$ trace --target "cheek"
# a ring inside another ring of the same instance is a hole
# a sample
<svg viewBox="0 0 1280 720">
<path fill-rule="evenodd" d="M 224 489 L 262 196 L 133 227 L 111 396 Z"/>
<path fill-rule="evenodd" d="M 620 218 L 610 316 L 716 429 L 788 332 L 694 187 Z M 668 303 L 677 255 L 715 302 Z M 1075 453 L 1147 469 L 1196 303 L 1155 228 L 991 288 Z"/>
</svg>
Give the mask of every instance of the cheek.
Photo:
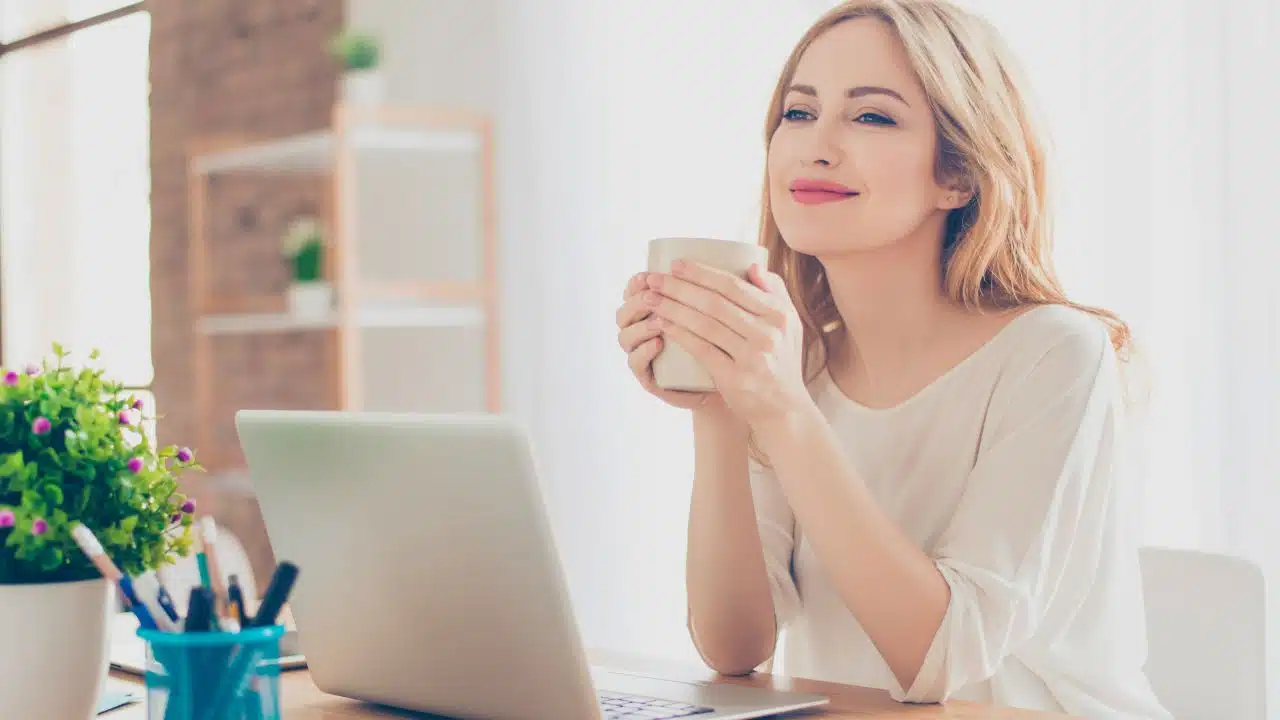
<svg viewBox="0 0 1280 720">
<path fill-rule="evenodd" d="M 904 135 L 891 138 L 868 138 L 869 142 L 862 143 L 856 155 L 859 172 L 875 202 L 896 205 L 900 204 L 912 206 L 931 199 L 936 190 L 934 179 L 934 161 L 932 149 Z"/>
<path fill-rule="evenodd" d="M 766 165 L 767 179 L 771 195 L 776 199 L 779 193 L 786 189 L 787 177 L 786 168 L 791 166 L 791 152 L 783 133 L 775 133 L 768 146 L 766 154 Z"/>
</svg>

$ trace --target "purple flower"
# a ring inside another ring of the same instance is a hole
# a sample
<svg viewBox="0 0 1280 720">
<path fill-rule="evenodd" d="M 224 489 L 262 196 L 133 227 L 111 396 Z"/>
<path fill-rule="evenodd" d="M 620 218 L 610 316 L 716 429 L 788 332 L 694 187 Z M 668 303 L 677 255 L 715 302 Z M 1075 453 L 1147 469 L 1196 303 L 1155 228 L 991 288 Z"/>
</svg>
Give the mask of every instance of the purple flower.
<svg viewBox="0 0 1280 720">
<path fill-rule="evenodd" d="M 179 523 L 183 517 L 182 513 L 176 513 L 170 516 L 171 523 Z"/>
<path fill-rule="evenodd" d="M 118 415 L 119 424 L 128 426 L 133 424 L 133 417 L 131 412 L 127 409 L 120 411 Z"/>
<path fill-rule="evenodd" d="M 32 376 L 37 375 L 41 373 L 41 367 L 33 363 L 26 365 L 25 371 L 27 375 Z"/>
<path fill-rule="evenodd" d="M 37 435 L 46 435 L 51 431 L 52 425 L 48 418 L 41 416 L 35 419 L 32 424 L 32 432 Z"/>
<path fill-rule="evenodd" d="M 129 459 L 127 463 L 128 469 L 133 473 L 140 473 L 144 465 L 142 458 L 136 456 Z"/>
<path fill-rule="evenodd" d="M 194 513 L 196 506 L 194 499 L 187 499 L 182 505 L 180 509 L 183 513 L 190 514 Z"/>
<path fill-rule="evenodd" d="M 133 409 L 141 411 L 144 407 L 144 401 L 140 398 L 135 398 L 131 406 Z"/>
<path fill-rule="evenodd" d="M 15 386 L 19 383 L 20 376 L 17 372 L 10 370 L 5 373 L 4 378 L 4 383 L 12 387 Z"/>
<path fill-rule="evenodd" d="M 47 521 L 40 517 L 33 522 L 31 531 L 33 535 L 43 535 L 48 531 L 49 527 Z"/>
<path fill-rule="evenodd" d="M 15 525 L 16 519 L 15 513 L 10 509 L 3 510 L 0 510 L 0 528 L 11 528 Z"/>
<path fill-rule="evenodd" d="M 176 454 L 176 458 L 182 463 L 190 463 L 193 459 L 193 453 L 188 447 L 181 447 Z"/>
</svg>

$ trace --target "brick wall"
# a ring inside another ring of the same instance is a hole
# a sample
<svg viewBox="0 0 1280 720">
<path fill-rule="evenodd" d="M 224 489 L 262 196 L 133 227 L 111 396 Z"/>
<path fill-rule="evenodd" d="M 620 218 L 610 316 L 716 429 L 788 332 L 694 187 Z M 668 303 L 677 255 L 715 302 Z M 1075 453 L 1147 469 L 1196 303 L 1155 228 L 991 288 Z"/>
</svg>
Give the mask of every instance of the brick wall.
<svg viewBox="0 0 1280 720">
<path fill-rule="evenodd" d="M 186 289 L 188 251 L 186 154 L 192 141 L 212 136 L 274 136 L 328 127 L 337 86 L 337 69 L 327 54 L 328 39 L 343 25 L 343 0 L 150 0 L 152 35 L 150 50 L 152 209 L 151 257 L 152 335 L 160 442 L 189 444 L 199 424 L 214 422 L 215 448 L 196 448 L 204 458 L 240 458 L 230 417 L 239 406 L 324 407 L 333 404 L 329 376 L 335 339 L 331 333 L 305 333 L 217 338 L 214 355 L 216 408 L 212 418 L 196 416 L 190 356 L 195 322 Z M 212 262 L 209 271 L 217 294 L 278 297 L 282 309 L 288 271 L 278 256 L 279 236 L 293 214 L 321 208 L 323 181 L 239 176 L 217 180 L 210 189 L 208 210 Z M 260 530 L 254 506 L 223 502 L 218 510 L 250 546 L 251 555 L 260 554 Z M 186 480 L 192 487 L 200 481 L 198 476 Z"/>
<path fill-rule="evenodd" d="M 152 0 L 151 83 L 153 357 L 156 369 L 155 390 L 162 417 L 158 431 L 162 442 L 188 442 L 198 423 L 215 421 L 222 429 L 234 408 L 221 401 L 215 418 L 198 418 L 194 412 L 190 349 L 194 324 L 186 288 L 188 250 L 186 156 L 191 141 L 214 136 L 275 136 L 329 126 L 336 88 L 337 70 L 327 54 L 327 39 L 342 26 L 343 0 Z M 277 240 L 293 213 L 320 208 L 322 183 L 314 179 L 262 178 L 239 175 L 215 180 L 209 194 L 212 286 L 219 295 L 279 296 L 282 309 L 287 270 L 279 257 Z M 256 404 L 323 405 L 332 399 L 298 392 L 298 388 L 313 387 L 323 392 L 332 337 L 319 332 L 289 335 L 217 339 L 215 395 L 228 400 L 248 399 Z M 210 457 L 235 455 L 234 437 L 220 428 L 218 448 L 203 448 Z M 290 377 L 288 386 L 270 380 Z"/>
</svg>

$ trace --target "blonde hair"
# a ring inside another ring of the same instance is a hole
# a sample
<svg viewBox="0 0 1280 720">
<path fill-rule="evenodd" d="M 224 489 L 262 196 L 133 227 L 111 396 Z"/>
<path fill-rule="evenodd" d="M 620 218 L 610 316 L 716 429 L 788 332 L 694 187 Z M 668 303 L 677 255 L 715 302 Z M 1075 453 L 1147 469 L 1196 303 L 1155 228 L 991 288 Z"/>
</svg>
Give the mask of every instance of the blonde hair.
<svg viewBox="0 0 1280 720">
<path fill-rule="evenodd" d="M 942 248 L 945 292 L 954 300 L 972 308 L 1004 308 L 1043 304 L 1063 304 L 1088 312 L 1107 324 L 1115 351 L 1124 356 L 1130 343 L 1129 327 L 1109 311 L 1068 301 L 1053 268 L 1051 219 L 1047 195 L 1045 137 L 1033 122 L 1024 95 L 1025 81 L 998 33 L 984 20 L 944 0 L 851 0 L 825 13 L 800 39 L 786 62 L 769 107 L 765 136 L 766 146 L 782 121 L 783 103 L 801 55 L 818 36 L 838 24 L 865 16 L 883 21 L 897 34 L 925 91 L 936 122 L 939 148 L 935 171 L 937 180 L 958 179 L 975 194 L 966 206 L 949 212 Z M 759 242 L 769 250 L 771 270 L 784 279 L 804 325 L 804 366 L 816 376 L 824 368 L 832 348 L 826 331 L 839 325 L 840 317 L 818 258 L 793 251 L 784 242 L 771 211 L 766 172 Z"/>
</svg>

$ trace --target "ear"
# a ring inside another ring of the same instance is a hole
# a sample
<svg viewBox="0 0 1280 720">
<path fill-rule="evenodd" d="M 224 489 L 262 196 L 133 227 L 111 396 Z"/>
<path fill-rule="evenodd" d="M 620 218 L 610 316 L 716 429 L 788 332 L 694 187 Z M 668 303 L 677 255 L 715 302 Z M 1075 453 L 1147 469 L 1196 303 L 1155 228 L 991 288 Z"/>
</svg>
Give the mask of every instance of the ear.
<svg viewBox="0 0 1280 720">
<path fill-rule="evenodd" d="M 938 209 L 949 210 L 961 208 L 969 204 L 975 195 L 975 191 L 969 178 L 965 177 L 958 177 L 953 179 L 945 185 L 940 188 L 941 192 L 938 201 Z"/>
</svg>

